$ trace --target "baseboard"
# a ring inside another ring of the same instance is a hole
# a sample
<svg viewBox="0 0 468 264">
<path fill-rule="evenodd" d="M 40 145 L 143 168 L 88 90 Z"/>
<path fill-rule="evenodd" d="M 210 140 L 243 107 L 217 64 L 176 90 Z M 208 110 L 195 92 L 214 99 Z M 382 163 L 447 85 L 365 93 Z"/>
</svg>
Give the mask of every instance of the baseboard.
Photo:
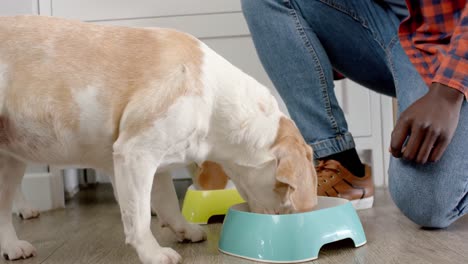
<svg viewBox="0 0 468 264">
<path fill-rule="evenodd" d="M 65 207 L 65 199 L 63 183 L 63 178 L 62 173 L 58 170 L 51 170 L 50 172 L 40 173 L 29 173 L 25 174 L 22 184 L 22 189 L 25 196 L 27 200 L 32 206 L 40 211 L 45 211 Z"/>
</svg>

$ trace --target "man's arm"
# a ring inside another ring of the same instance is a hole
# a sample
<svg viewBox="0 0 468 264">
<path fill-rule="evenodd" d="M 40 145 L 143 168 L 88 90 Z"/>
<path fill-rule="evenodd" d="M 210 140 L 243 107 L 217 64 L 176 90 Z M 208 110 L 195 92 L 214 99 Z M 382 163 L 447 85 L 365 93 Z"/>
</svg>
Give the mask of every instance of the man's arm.
<svg viewBox="0 0 468 264">
<path fill-rule="evenodd" d="M 468 8 L 465 6 L 463 10 L 458 24 L 450 40 L 450 46 L 446 55 L 444 56 L 440 66 L 436 72 L 433 82 L 444 84 L 446 86 L 457 89 L 464 94 L 465 98 L 468 98 Z"/>
<path fill-rule="evenodd" d="M 446 39 L 437 34 L 437 30 L 443 32 L 443 27 L 450 25 L 437 24 L 441 17 L 433 14 L 434 10 L 420 5 L 418 11 L 424 23 L 416 25 L 415 31 L 431 30 L 439 38 L 435 39 L 427 38 L 427 42 L 414 40 L 412 44 L 417 49 L 423 50 L 427 47 L 427 52 L 435 51 L 439 53 L 440 64 L 435 73 L 428 93 L 414 103 L 400 115 L 392 135 L 390 151 L 394 157 L 400 157 L 420 163 L 433 162 L 439 160 L 452 139 L 458 124 L 460 111 L 464 98 L 468 98 L 468 10 L 465 6 L 465 1 L 453 1 L 463 6 L 459 21 L 447 45 Z M 441 46 L 449 45 L 448 49 L 442 49 Z"/>
</svg>

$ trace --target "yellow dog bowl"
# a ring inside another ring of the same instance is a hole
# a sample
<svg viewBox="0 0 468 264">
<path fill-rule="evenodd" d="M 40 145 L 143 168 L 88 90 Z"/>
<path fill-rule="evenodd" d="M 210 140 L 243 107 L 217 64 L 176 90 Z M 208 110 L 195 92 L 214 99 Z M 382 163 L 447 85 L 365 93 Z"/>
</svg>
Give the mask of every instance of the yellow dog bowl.
<svg viewBox="0 0 468 264">
<path fill-rule="evenodd" d="M 237 204 L 246 202 L 241 197 L 237 190 L 234 186 L 219 190 L 197 190 L 192 184 L 188 189 L 185 196 L 182 208 L 182 214 L 188 222 L 199 224 L 208 224 L 209 219 L 214 216 L 226 215 L 230 207 Z"/>
</svg>

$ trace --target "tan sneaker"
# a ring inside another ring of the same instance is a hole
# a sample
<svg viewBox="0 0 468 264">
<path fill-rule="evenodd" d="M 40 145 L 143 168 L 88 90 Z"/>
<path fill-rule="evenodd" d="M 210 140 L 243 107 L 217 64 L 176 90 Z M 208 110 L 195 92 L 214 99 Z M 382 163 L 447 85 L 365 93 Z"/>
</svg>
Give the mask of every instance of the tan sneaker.
<svg viewBox="0 0 468 264">
<path fill-rule="evenodd" d="M 355 176 L 337 161 L 333 160 L 328 160 L 326 161 L 320 161 L 316 168 L 318 179 L 318 196 L 325 196 L 344 198 L 351 201 L 351 202 L 356 209 L 366 209 L 372 207 L 374 199 L 374 186 L 371 173 L 371 168 L 367 165 L 365 165 L 365 177 L 359 177 Z"/>
</svg>

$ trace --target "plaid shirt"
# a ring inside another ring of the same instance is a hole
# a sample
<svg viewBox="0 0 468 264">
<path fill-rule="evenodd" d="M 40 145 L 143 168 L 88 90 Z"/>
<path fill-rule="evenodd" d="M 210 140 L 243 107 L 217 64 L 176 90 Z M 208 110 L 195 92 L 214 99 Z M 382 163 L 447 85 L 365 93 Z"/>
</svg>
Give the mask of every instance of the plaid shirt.
<svg viewBox="0 0 468 264">
<path fill-rule="evenodd" d="M 406 0 L 410 15 L 400 26 L 399 31 L 400 42 L 410 59 L 425 81 L 429 85 L 434 82 L 438 82 L 456 89 L 463 93 L 468 100 L 468 8 L 465 8 L 466 0 Z"/>
</svg>

